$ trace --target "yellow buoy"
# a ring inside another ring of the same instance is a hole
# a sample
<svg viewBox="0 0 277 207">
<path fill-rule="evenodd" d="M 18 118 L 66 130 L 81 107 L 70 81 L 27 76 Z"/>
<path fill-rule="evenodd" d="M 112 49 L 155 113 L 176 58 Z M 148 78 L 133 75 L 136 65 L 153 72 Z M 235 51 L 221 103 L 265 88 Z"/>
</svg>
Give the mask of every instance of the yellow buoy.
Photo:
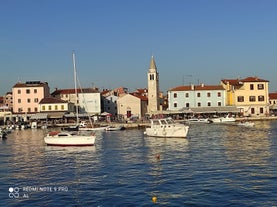
<svg viewBox="0 0 277 207">
<path fill-rule="evenodd" d="M 157 197 L 155 196 L 152 197 L 152 202 L 155 203 L 157 202 Z"/>
</svg>

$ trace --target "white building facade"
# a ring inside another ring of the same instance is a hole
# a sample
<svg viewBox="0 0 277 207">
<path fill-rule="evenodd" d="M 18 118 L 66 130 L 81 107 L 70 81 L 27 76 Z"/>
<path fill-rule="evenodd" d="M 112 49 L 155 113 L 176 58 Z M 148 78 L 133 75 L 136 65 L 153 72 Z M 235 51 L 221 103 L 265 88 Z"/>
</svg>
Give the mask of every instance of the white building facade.
<svg viewBox="0 0 277 207">
<path fill-rule="evenodd" d="M 206 85 L 202 84 L 200 85 L 180 86 L 173 88 L 168 91 L 168 110 L 180 110 L 185 108 L 204 107 L 220 107 L 225 106 L 225 95 L 226 97 L 225 89 L 220 85 Z"/>
</svg>

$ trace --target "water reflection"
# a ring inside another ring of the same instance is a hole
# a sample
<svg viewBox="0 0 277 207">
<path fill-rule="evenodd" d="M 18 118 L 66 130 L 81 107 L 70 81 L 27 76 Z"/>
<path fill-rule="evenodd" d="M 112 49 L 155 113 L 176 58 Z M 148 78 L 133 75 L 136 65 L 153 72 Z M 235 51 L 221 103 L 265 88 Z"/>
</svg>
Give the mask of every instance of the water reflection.
<svg viewBox="0 0 277 207">
<path fill-rule="evenodd" d="M 227 206 L 273 206 L 276 193 L 276 166 L 277 122 L 256 123 L 254 128 L 250 129 L 229 125 L 217 125 L 211 124 L 191 126 L 188 138 L 184 139 L 160 138 L 147 137 L 143 135 L 143 130 L 129 130 L 114 132 L 103 132 L 96 137 L 96 146 L 90 147 L 46 147 L 43 141 L 44 134 L 42 130 L 28 130 L 15 132 L 9 136 L 7 140 L 2 141 L 0 155 L 0 183 L 6 189 L 15 185 L 37 185 L 41 186 L 58 185 L 64 185 L 68 187 L 70 192 L 58 195 L 54 194 L 34 193 L 30 195 L 31 205 L 45 205 L 54 206 L 59 203 L 64 206 L 148 206 L 152 204 L 151 198 L 156 195 L 158 199 L 157 204 L 167 206 L 216 206 L 223 203 Z"/>
<path fill-rule="evenodd" d="M 254 165 L 258 165 L 262 166 L 265 165 L 269 165 L 268 161 L 272 155 L 270 151 L 269 132 L 269 125 L 265 125 L 264 122 L 262 125 L 256 124 L 256 126 L 252 128 L 245 128 L 234 126 L 236 127 L 230 127 L 226 128 L 226 131 L 224 141 L 224 145 L 226 148 L 226 153 L 228 157 L 232 162 L 233 164 Z"/>
</svg>

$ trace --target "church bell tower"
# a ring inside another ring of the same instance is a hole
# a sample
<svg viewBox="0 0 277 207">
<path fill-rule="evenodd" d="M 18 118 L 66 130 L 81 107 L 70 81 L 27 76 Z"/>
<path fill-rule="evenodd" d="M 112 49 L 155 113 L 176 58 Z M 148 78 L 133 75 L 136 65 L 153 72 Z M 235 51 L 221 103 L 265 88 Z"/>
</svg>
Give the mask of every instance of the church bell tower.
<svg viewBox="0 0 277 207">
<path fill-rule="evenodd" d="M 148 72 L 148 113 L 150 113 L 150 114 L 159 110 L 159 76 L 154 58 L 152 55 L 150 65 Z"/>
</svg>

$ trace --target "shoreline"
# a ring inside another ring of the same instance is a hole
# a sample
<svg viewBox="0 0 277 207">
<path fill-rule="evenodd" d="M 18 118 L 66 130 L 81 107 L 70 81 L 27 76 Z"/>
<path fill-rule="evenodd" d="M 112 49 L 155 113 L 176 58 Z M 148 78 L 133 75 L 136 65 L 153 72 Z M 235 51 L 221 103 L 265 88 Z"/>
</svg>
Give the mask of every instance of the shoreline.
<svg viewBox="0 0 277 207">
<path fill-rule="evenodd" d="M 126 129 L 143 129 L 147 127 L 150 127 L 150 122 L 140 122 L 128 123 L 110 122 L 111 123 L 104 122 L 95 123 L 101 127 L 105 126 L 118 127 L 123 127 Z M 235 122 L 248 121 L 272 121 L 277 120 L 277 116 L 271 116 L 269 117 L 238 117 Z M 72 124 L 65 123 L 61 123 L 61 124 L 48 125 L 46 129 L 53 128 L 61 128 L 71 126 Z M 178 122 L 185 122 L 188 120 L 175 120 Z M 37 128 L 42 128 L 42 125 L 38 124 Z M 1 127 L 5 127 L 7 126 L 3 126 Z"/>
</svg>

